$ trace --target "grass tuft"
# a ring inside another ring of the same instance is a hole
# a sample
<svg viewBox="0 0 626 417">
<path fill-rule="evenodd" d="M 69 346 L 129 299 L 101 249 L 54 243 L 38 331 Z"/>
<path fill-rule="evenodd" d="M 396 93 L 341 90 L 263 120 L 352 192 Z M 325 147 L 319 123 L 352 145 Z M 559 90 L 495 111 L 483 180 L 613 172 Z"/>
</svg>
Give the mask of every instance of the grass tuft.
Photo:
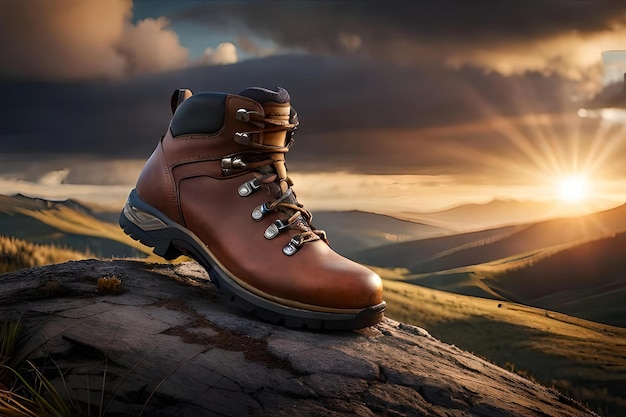
<svg viewBox="0 0 626 417">
<path fill-rule="evenodd" d="M 110 276 L 105 276 L 98 279 L 96 292 L 100 294 L 111 295 L 119 294 L 121 291 L 121 286 L 122 282 L 115 274 Z"/>
</svg>

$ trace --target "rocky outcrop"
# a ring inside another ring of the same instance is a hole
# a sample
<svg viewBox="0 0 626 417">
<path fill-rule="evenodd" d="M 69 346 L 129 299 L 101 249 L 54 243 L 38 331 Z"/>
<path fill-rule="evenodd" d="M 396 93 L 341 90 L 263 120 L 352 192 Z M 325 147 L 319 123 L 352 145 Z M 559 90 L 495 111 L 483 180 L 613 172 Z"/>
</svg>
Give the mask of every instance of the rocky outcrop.
<svg viewBox="0 0 626 417">
<path fill-rule="evenodd" d="M 63 386 L 57 366 L 62 373 L 66 390 L 79 402 L 101 405 L 105 415 L 118 416 L 354 416 L 589 416 L 594 414 L 579 404 L 552 390 L 513 374 L 456 347 L 439 342 L 422 329 L 387 319 L 376 326 L 358 331 L 330 332 L 293 330 L 259 321 L 231 305 L 208 280 L 206 272 L 193 262 L 172 266 L 121 260 L 108 261 L 88 260 L 31 269 L 0 275 L 0 320 L 21 317 L 30 336 L 24 351 L 34 363 L 42 366 L 54 359 L 54 372 L 46 372 L 57 386 Z M 120 287 L 97 285 L 98 278 L 117 277 L 122 281 Z"/>
</svg>

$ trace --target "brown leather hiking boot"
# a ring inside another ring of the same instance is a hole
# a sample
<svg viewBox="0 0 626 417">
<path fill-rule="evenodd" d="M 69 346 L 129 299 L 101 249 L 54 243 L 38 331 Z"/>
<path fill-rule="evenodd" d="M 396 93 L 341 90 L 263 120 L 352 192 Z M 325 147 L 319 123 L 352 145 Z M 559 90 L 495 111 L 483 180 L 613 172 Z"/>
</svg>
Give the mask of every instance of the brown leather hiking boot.
<svg viewBox="0 0 626 417">
<path fill-rule="evenodd" d="M 153 248 L 155 253 L 170 260 L 184 254 L 193 258 L 206 268 L 212 280 L 240 306 L 263 319 L 293 327 L 337 329 L 354 329 L 372 325 L 382 319 L 385 303 L 382 299 L 382 286 L 380 277 L 368 269 L 339 255 L 329 247 L 324 232 L 313 227 L 310 214 L 297 200 L 285 166 L 285 155 L 293 141 L 292 135 L 298 124 L 296 113 L 290 105 L 287 91 L 280 88 L 276 91 L 250 87 L 237 95 L 221 93 L 201 93 L 193 95 L 190 90 L 177 90 L 172 97 L 173 116 L 169 128 L 145 166 L 120 216 L 120 225 L 129 236 Z"/>
</svg>

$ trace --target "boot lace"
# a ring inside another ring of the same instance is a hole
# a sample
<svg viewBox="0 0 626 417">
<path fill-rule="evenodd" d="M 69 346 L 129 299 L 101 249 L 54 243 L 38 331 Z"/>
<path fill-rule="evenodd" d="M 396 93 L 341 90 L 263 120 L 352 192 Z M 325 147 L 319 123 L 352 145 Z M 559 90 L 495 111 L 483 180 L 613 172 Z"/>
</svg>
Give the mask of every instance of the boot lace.
<svg viewBox="0 0 626 417">
<path fill-rule="evenodd" d="M 312 225 L 312 214 L 299 202 L 293 189 L 293 182 L 286 174 L 285 159 L 284 155 L 289 149 L 293 143 L 293 134 L 298 125 L 297 116 L 292 108 L 289 120 L 276 119 L 259 112 L 240 109 L 236 112 L 235 117 L 237 121 L 249 123 L 256 129 L 244 132 L 236 132 L 233 139 L 236 143 L 253 149 L 256 156 L 252 162 L 245 161 L 240 157 L 222 159 L 222 169 L 231 169 L 235 167 L 256 169 L 256 178 L 245 182 L 238 188 L 238 192 L 241 197 L 249 196 L 258 190 L 264 185 L 268 185 L 270 191 L 274 198 L 254 208 L 251 214 L 253 220 L 260 221 L 266 214 L 279 211 L 286 214 L 285 218 L 275 220 L 264 232 L 264 237 L 269 240 L 275 238 L 283 231 L 290 229 L 299 231 L 283 249 L 283 253 L 288 256 L 294 255 L 306 243 L 318 240 L 328 241 L 325 231 L 317 229 Z M 274 133 L 286 130 L 286 140 L 284 146 L 263 143 L 262 137 L 266 133 Z"/>
</svg>

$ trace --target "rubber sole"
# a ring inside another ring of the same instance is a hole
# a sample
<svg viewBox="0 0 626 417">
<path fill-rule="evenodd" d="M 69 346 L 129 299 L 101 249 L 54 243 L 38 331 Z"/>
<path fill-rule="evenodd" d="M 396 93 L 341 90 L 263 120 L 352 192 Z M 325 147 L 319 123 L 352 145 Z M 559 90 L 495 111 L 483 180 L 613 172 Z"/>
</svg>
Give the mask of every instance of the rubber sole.
<svg viewBox="0 0 626 417">
<path fill-rule="evenodd" d="M 161 212 L 140 199 L 133 189 L 119 218 L 120 227 L 132 238 L 153 249 L 154 253 L 168 260 L 172 260 L 182 255 L 186 255 L 194 259 L 206 269 L 212 282 L 239 308 L 263 320 L 293 328 L 323 329 L 332 330 L 351 330 L 367 327 L 375 324 L 381 320 L 386 306 L 385 302 L 360 310 L 351 310 L 344 312 L 325 312 L 296 308 L 273 301 L 255 294 L 238 284 L 213 256 L 203 242 L 192 232 L 170 219 Z"/>
</svg>

